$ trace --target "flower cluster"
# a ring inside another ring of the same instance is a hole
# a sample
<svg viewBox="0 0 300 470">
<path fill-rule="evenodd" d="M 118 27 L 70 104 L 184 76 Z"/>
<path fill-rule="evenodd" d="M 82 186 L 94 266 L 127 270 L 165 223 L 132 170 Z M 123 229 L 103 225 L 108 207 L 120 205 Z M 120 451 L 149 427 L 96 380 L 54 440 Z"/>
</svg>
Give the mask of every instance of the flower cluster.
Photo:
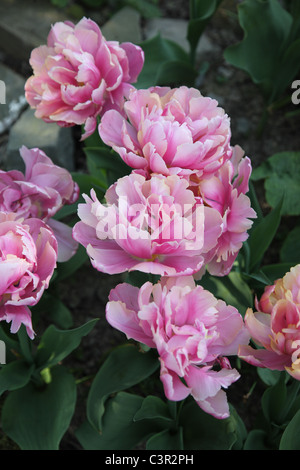
<svg viewBox="0 0 300 470">
<path fill-rule="evenodd" d="M 68 22 L 56 24 L 52 27 L 47 44 L 32 51 L 31 62 L 34 73 L 26 83 L 26 96 L 29 103 L 36 111 L 36 116 L 48 122 L 55 121 L 59 126 L 85 125 L 84 139 L 95 131 L 98 116 L 100 121 L 98 131 L 103 142 L 115 151 L 116 166 L 119 156 L 128 165 L 129 174 L 116 180 L 107 190 L 103 201 L 99 201 L 94 190 L 83 196 L 86 202 L 78 205 L 79 220 L 73 228 L 73 239 L 85 247 L 92 264 L 97 270 L 110 274 L 137 271 L 162 276 L 157 284 L 146 283 L 139 289 L 128 284 L 121 284 L 112 290 L 107 307 L 107 321 L 131 338 L 157 349 L 161 366 L 161 378 L 167 398 L 179 401 L 191 394 L 202 409 L 218 418 L 225 418 L 230 414 L 224 390 L 240 377 L 238 372 L 231 368 L 227 355 L 237 354 L 239 344 L 248 344 L 249 338 L 241 316 L 236 309 L 220 301 L 196 283 L 206 271 L 222 277 L 229 273 L 256 215 L 247 196 L 251 164 L 240 147 L 231 145 L 230 119 L 214 99 L 202 96 L 199 90 L 182 86 L 175 88 L 157 86 L 146 89 L 136 89 L 133 85 L 142 69 L 144 58 L 142 49 L 132 44 L 106 41 L 97 25 L 84 17 L 77 25 Z M 52 214 L 45 201 L 37 207 L 35 197 L 20 198 L 17 202 L 25 212 L 28 206 L 49 218 Z M 35 194 L 42 202 L 44 196 L 36 190 Z M 50 191 L 48 202 L 56 196 Z"/>
<path fill-rule="evenodd" d="M 264 367 L 274 370 L 285 370 L 295 379 L 300 380 L 300 264 L 290 269 L 283 278 L 279 279 L 272 285 L 266 287 L 260 301 L 256 301 L 256 306 L 257 312 L 254 313 L 252 309 L 248 309 L 246 313 L 245 320 L 246 325 L 252 338 L 259 348 L 255 349 L 249 345 L 244 345 L 240 347 L 239 352 L 240 357 L 251 364 L 260 367 Z"/>
<path fill-rule="evenodd" d="M 243 243 L 248 237 L 247 231 L 256 215 L 247 196 L 249 178 L 251 173 L 251 164 L 248 157 L 244 158 L 242 148 L 230 146 L 230 132 L 229 119 L 213 99 L 201 97 L 199 90 L 182 87 L 175 89 L 154 87 L 154 89 L 132 91 L 124 105 L 129 121 L 114 109 L 105 113 L 99 126 L 99 134 L 106 144 L 111 145 L 132 169 L 130 176 L 118 180 L 106 193 L 106 210 L 92 194 L 93 203 L 87 197 L 87 207 L 78 209 L 82 221 L 73 231 L 74 238 L 87 247 L 95 267 L 101 271 L 113 273 L 134 269 L 163 275 L 202 274 L 205 266 L 211 273 L 222 276 L 229 272 Z M 159 269 L 158 265 L 167 265 L 173 269 Z"/>
<path fill-rule="evenodd" d="M 28 306 L 33 306 L 38 302 L 43 292 L 47 288 L 57 262 L 66 261 L 71 258 L 77 249 L 77 243 L 72 238 L 72 228 L 67 225 L 52 218 L 64 205 L 74 203 L 79 195 L 79 188 L 72 178 L 68 171 L 53 164 L 52 160 L 42 151 L 37 148 L 29 149 L 24 146 L 20 149 L 20 154 L 25 164 L 25 174 L 18 170 L 0 171 L 0 254 L 1 258 L 0 319 L 11 323 L 11 331 L 16 332 L 22 323 L 26 326 L 28 334 L 32 339 L 34 334 L 31 322 L 31 315 Z"/>
</svg>

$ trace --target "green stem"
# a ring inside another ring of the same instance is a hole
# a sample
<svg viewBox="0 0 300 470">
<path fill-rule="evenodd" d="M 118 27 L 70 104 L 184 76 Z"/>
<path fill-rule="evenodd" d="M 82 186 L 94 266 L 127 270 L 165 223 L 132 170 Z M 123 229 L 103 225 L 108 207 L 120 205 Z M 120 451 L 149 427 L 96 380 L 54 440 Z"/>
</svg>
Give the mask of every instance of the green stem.
<svg viewBox="0 0 300 470">
<path fill-rule="evenodd" d="M 32 355 L 31 344 L 30 340 L 28 336 L 24 325 L 21 325 L 20 329 L 19 329 L 17 334 L 18 336 L 20 347 L 21 352 L 24 357 L 29 364 L 32 364 L 34 361 Z"/>
</svg>

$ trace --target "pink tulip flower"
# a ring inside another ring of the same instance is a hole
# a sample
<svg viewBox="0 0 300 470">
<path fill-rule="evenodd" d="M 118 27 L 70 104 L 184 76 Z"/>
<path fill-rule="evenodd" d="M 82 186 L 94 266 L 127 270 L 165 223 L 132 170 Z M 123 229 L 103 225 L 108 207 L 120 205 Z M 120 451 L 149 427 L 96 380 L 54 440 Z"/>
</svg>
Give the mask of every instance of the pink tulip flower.
<svg viewBox="0 0 300 470">
<path fill-rule="evenodd" d="M 85 125 L 85 131 L 82 139 L 92 134 L 96 128 L 97 116 L 102 115 L 106 109 L 122 107 L 124 99 L 130 88 L 130 84 L 135 82 L 143 66 L 144 60 L 144 55 L 141 48 L 128 42 L 120 44 L 115 41 L 106 41 L 96 23 L 90 19 L 83 18 L 75 25 L 69 21 L 55 23 L 52 27 L 47 40 L 47 45 L 43 45 L 34 49 L 31 54 L 30 61 L 34 74 L 28 79 L 25 85 L 25 97 L 32 108 L 36 109 L 35 116 L 47 122 L 56 122 L 59 126 Z"/>
<path fill-rule="evenodd" d="M 231 157 L 232 150 L 230 146 L 230 121 L 223 109 L 219 107 L 217 101 L 207 97 L 203 97 L 198 90 L 184 86 L 173 89 L 166 87 L 153 87 L 146 90 L 133 90 L 124 105 L 125 117 L 116 110 L 110 110 L 104 115 L 98 128 L 100 136 L 105 143 L 113 148 L 130 167 L 149 173 L 153 172 L 166 175 L 175 174 L 185 175 L 197 170 L 198 176 L 214 173 L 219 168 Z"/>
<path fill-rule="evenodd" d="M 300 380 L 300 272 L 300 264 L 290 270 L 284 277 L 275 281 L 274 285 L 266 287 L 260 301 L 256 301 L 257 313 L 250 309 L 246 310 L 245 323 L 253 340 L 260 348 L 256 349 L 249 346 L 241 346 L 239 352 L 239 356 L 244 360 L 255 366 L 266 368 L 273 370 L 285 370 L 295 379 Z"/>
<path fill-rule="evenodd" d="M 197 272 L 204 264 L 204 254 L 214 247 L 221 232 L 221 217 L 218 211 L 205 206 L 193 196 L 193 192 L 187 189 L 188 182 L 177 175 L 168 176 L 154 175 L 148 180 L 142 175 L 133 173 L 120 179 L 108 189 L 105 196 L 106 204 L 100 203 L 93 190 L 90 197 L 84 195 L 87 204 L 79 204 L 78 214 L 81 221 L 74 225 L 73 237 L 85 247 L 93 265 L 97 270 L 112 274 L 135 270 L 160 275 L 172 276 Z"/>
<path fill-rule="evenodd" d="M 25 175 L 21 172 L 17 170 L 4 171 L 0 169 L 0 211 L 9 212 L 14 212 L 19 219 L 23 218 L 27 219 L 31 217 L 40 219 L 47 223 L 60 236 L 58 261 L 66 261 L 76 252 L 77 245 L 72 238 L 72 229 L 61 222 L 52 220 L 52 217 L 66 204 L 72 204 L 79 198 L 79 187 L 73 180 L 71 174 L 65 169 L 53 164 L 52 160 L 41 150 L 37 148 L 29 149 L 22 145 L 20 150 L 20 154 L 25 164 Z"/>
<path fill-rule="evenodd" d="M 233 149 L 232 159 L 227 161 L 213 176 L 198 180 L 190 178 L 191 186 L 195 193 L 201 196 L 205 204 L 219 212 L 222 218 L 222 233 L 218 240 L 217 246 L 211 250 L 206 257 L 207 269 L 212 275 L 221 276 L 227 275 L 230 271 L 235 260 L 244 242 L 248 237 L 248 230 L 251 228 L 253 221 L 249 219 L 256 219 L 256 213 L 251 206 L 250 199 L 246 194 L 249 189 L 248 183 L 251 172 L 251 163 L 248 157 L 242 158 L 244 153 L 240 147 L 236 146 Z"/>
<path fill-rule="evenodd" d="M 211 293 L 196 285 L 191 275 L 173 278 L 163 278 L 154 285 L 147 281 L 140 289 L 125 283 L 119 285 L 111 291 L 106 309 L 106 318 L 113 327 L 125 333 L 128 337 L 158 350 L 160 365 L 160 375 L 166 397 L 170 400 L 179 401 L 191 395 L 203 410 L 217 418 L 222 419 L 230 416 L 225 389 L 239 378 L 239 373 L 231 367 L 227 356 L 236 355 L 239 344 L 249 343 L 249 335 L 243 324 L 243 319 L 236 309 L 215 298 Z"/>
<path fill-rule="evenodd" d="M 0 212 L 0 320 L 11 324 L 11 332 L 15 334 L 23 323 L 26 327 L 27 333 L 30 338 L 34 337 L 30 311 L 29 307 L 37 304 L 48 285 L 55 269 L 57 258 L 57 242 L 51 229 L 40 219 L 32 218 L 22 221 L 16 219 L 16 214 Z"/>
</svg>

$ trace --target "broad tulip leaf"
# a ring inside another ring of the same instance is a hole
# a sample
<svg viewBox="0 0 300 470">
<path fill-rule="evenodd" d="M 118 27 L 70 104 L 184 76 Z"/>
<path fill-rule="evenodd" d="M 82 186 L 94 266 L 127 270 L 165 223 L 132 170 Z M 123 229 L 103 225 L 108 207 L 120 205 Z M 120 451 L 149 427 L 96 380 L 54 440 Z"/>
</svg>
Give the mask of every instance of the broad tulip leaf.
<svg viewBox="0 0 300 470">
<path fill-rule="evenodd" d="M 206 28 L 207 24 L 215 13 L 218 7 L 222 0 L 190 0 L 190 19 L 188 25 L 187 38 L 190 44 L 192 58 L 194 56 L 197 46 L 203 32 Z"/>
<path fill-rule="evenodd" d="M 275 84 L 282 65 L 282 55 L 283 45 L 285 45 L 293 22 L 291 15 L 282 7 L 278 0 L 244 0 L 238 7 L 239 22 L 244 32 L 244 37 L 242 41 L 236 45 L 230 46 L 225 50 L 224 55 L 226 60 L 233 65 L 246 71 L 251 77 L 254 83 L 258 85 L 261 89 L 268 102 L 272 102 L 276 97 L 273 90 L 277 87 L 277 94 L 283 88 Z M 290 76 L 287 76 L 287 86 L 290 82 Z"/>
<path fill-rule="evenodd" d="M 0 396 L 3 392 L 8 391 L 16 390 L 16 389 L 24 387 L 29 381 L 35 365 L 30 365 L 24 360 L 17 360 L 7 364 L 0 369 Z"/>
<path fill-rule="evenodd" d="M 300 436 L 299 432 L 300 422 L 300 410 L 297 411 L 297 412 L 289 423 L 284 432 L 281 439 L 279 446 L 279 450 L 300 450 Z"/>
<path fill-rule="evenodd" d="M 300 197 L 300 152 L 287 151 L 275 154 L 267 159 L 261 166 L 254 170 L 251 178 L 254 180 L 265 179 L 264 183 L 266 194 L 266 199 L 270 206 L 274 208 L 279 202 L 283 198 L 282 212 L 281 213 L 285 215 L 300 215 L 300 207 L 299 203 Z"/>
<path fill-rule="evenodd" d="M 274 385 L 267 388 L 262 397 L 261 402 L 262 408 L 264 415 L 268 422 L 272 422 L 278 424 L 282 424 L 282 418 L 284 415 L 284 408 L 287 404 L 287 390 L 285 382 L 285 375 L 281 374 L 280 378 Z"/>
<path fill-rule="evenodd" d="M 278 381 L 280 377 L 281 373 L 281 371 L 276 370 L 272 370 L 265 368 L 257 368 L 257 371 L 258 375 L 261 379 L 267 386 L 271 386 L 275 385 Z"/>
<path fill-rule="evenodd" d="M 170 61 L 163 63 L 157 72 L 156 82 L 164 86 L 174 86 L 174 87 L 182 85 L 193 87 L 194 86 L 197 75 L 196 71 L 191 64 L 185 61 L 176 60 L 172 61 Z"/>
<path fill-rule="evenodd" d="M 119 155 L 110 148 L 102 146 L 103 147 L 85 147 L 84 150 L 87 160 L 87 164 L 90 174 L 100 179 L 103 177 L 103 169 L 110 173 L 113 177 L 113 182 L 117 179 L 130 173 L 131 169 L 128 165 L 126 165 Z"/>
<path fill-rule="evenodd" d="M 73 257 L 69 261 L 58 263 L 56 270 L 56 274 L 55 281 L 57 283 L 62 281 L 74 274 L 88 259 L 88 254 L 87 256 L 86 249 L 81 245 L 79 245 L 77 251 Z"/>
<path fill-rule="evenodd" d="M 86 450 L 130 450 L 142 441 L 147 439 L 152 432 L 157 432 L 159 428 L 152 419 L 151 423 L 143 421 L 134 422 L 133 418 L 141 406 L 143 401 L 143 397 L 125 392 L 120 392 L 108 400 L 102 422 L 102 430 L 100 434 L 88 421 L 84 422 L 76 432 L 76 436 L 82 446 Z"/>
<path fill-rule="evenodd" d="M 150 1 L 150 2 L 146 0 L 126 0 L 126 5 L 127 5 L 135 9 L 141 13 L 144 18 L 148 18 L 157 17 L 161 16 L 161 12 L 160 8 Z"/>
<path fill-rule="evenodd" d="M 59 299 L 57 295 L 53 295 L 48 289 L 43 295 L 43 296 L 37 305 L 32 308 L 32 312 L 42 312 L 47 315 L 49 319 L 55 323 L 59 328 L 67 329 L 73 327 L 73 322 L 72 315 L 70 311 L 66 305 Z"/>
<path fill-rule="evenodd" d="M 244 280 L 239 272 L 233 271 L 226 276 L 221 278 L 206 275 L 198 282 L 206 289 L 213 293 L 216 298 L 222 299 L 229 305 L 231 305 L 238 309 L 239 312 L 243 315 L 248 307 L 251 307 L 253 303 L 253 297 L 250 288 Z"/>
<path fill-rule="evenodd" d="M 291 263 L 279 263 L 262 266 L 261 270 L 268 278 L 270 280 L 269 285 L 270 285 L 276 280 L 283 277 L 291 268 L 293 265 L 294 267 L 294 262 L 289 262 Z"/>
<path fill-rule="evenodd" d="M 37 351 L 35 359 L 37 366 L 43 368 L 52 366 L 63 360 L 65 358 L 74 350 L 78 347 L 83 337 L 87 335 L 91 331 L 98 319 L 94 319 L 79 327 L 69 330 L 61 330 L 53 325 L 50 325 L 42 336 Z"/>
<path fill-rule="evenodd" d="M 90 423 L 98 430 L 102 430 L 102 420 L 105 410 L 105 403 L 110 394 L 124 390 L 137 384 L 149 376 L 157 370 L 159 363 L 156 356 L 152 354 L 152 351 L 145 353 L 140 352 L 136 345 L 127 344 L 113 350 L 100 368 L 93 382 L 89 393 L 87 405 L 87 416 Z"/>
<path fill-rule="evenodd" d="M 155 434 L 148 439 L 146 446 L 146 450 L 184 450 L 183 437 L 183 430 L 180 426 L 176 431 L 172 431 L 172 432 L 168 429 L 163 430 Z"/>
<path fill-rule="evenodd" d="M 94 176 L 86 173 L 75 172 L 70 174 L 72 174 L 72 176 L 73 180 L 79 185 L 80 191 L 80 195 L 85 194 L 89 195 L 92 188 L 93 189 L 94 189 L 96 193 L 99 198 L 102 198 L 107 188 L 104 183 L 101 179 Z M 84 200 L 80 198 L 80 200 L 78 200 L 76 204 L 81 203 L 79 202 L 85 201 Z"/>
<path fill-rule="evenodd" d="M 186 402 L 183 407 L 180 416 L 180 424 L 183 429 L 183 436 L 184 446 L 186 450 L 230 450 L 238 440 L 237 434 L 241 431 L 240 423 L 238 423 L 233 413 L 226 419 L 219 420 L 201 410 L 195 401 L 191 400 Z"/>
<path fill-rule="evenodd" d="M 143 68 L 135 85 L 135 87 L 139 89 L 154 86 L 166 85 L 166 79 L 170 79 L 173 83 L 182 80 L 182 74 L 179 68 L 174 75 L 174 67 L 172 74 L 166 77 L 166 69 L 168 65 L 178 61 L 186 64 L 186 68 L 190 63 L 189 57 L 188 55 L 181 46 L 174 42 L 163 38 L 159 35 L 145 41 L 140 44 L 145 54 L 145 60 Z M 164 78 L 164 83 L 160 82 L 160 77 Z"/>
<path fill-rule="evenodd" d="M 255 270 L 256 266 L 261 262 L 265 253 L 269 247 L 277 231 L 281 218 L 281 213 L 282 201 L 280 201 L 278 205 L 266 216 L 255 227 L 250 233 L 247 242 L 248 246 L 250 250 L 250 259 L 249 268 L 250 272 Z"/>
<path fill-rule="evenodd" d="M 137 412 L 134 417 L 134 421 L 138 421 L 144 419 L 154 419 L 159 418 L 163 420 L 170 421 L 174 421 L 170 414 L 168 406 L 161 398 L 154 396 L 149 395 L 143 400 L 141 408 Z"/>
<path fill-rule="evenodd" d="M 41 388 L 37 388 L 31 381 L 23 388 L 10 392 L 4 403 L 2 411 L 2 426 L 5 433 L 23 450 L 58 450 L 61 439 L 69 427 L 72 416 L 74 412 L 76 400 L 76 386 L 74 377 L 70 374 L 61 366 L 57 366 L 51 370 L 51 375 L 52 379 L 50 383 Z"/>
<path fill-rule="evenodd" d="M 300 263 L 300 226 L 297 226 L 288 234 L 281 248 L 280 257 L 281 261 L 293 263 L 294 266 Z"/>
<path fill-rule="evenodd" d="M 255 429 L 250 431 L 245 442 L 244 446 L 244 450 L 271 450 L 267 443 L 268 436 L 266 432 L 263 430 L 259 429 Z"/>
</svg>

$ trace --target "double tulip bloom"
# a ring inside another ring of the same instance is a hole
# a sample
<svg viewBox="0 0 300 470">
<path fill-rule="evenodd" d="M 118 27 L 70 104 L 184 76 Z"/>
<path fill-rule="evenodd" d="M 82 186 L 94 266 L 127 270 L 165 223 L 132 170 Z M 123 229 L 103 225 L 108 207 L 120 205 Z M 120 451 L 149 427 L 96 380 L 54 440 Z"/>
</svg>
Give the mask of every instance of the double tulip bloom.
<svg viewBox="0 0 300 470">
<path fill-rule="evenodd" d="M 30 339 L 34 336 L 29 307 L 35 305 L 40 299 L 44 291 L 48 286 L 56 265 L 57 261 L 66 261 L 74 254 L 77 248 L 77 244 L 72 238 L 72 228 L 52 218 L 64 205 L 74 203 L 79 195 L 79 188 L 72 178 L 68 171 L 53 164 L 52 160 L 39 149 L 29 149 L 24 146 L 19 150 L 25 164 L 25 174 L 17 170 L 6 171 L 0 170 L 0 321 L 5 321 L 11 323 L 11 330 L 14 334 L 19 328 L 21 324 L 25 325 Z"/>
<path fill-rule="evenodd" d="M 203 205 L 188 188 L 188 182 L 177 175 L 165 177 L 161 175 L 154 175 L 149 180 L 138 174 L 133 173 L 120 179 L 107 190 L 105 198 L 106 205 L 100 203 L 93 192 L 90 198 L 85 196 L 86 204 L 79 204 L 78 214 L 81 220 L 75 226 L 73 230 L 74 239 L 85 246 L 94 267 L 100 271 L 112 274 L 135 270 L 158 275 L 174 276 L 184 274 L 192 274 L 200 270 L 204 263 L 204 256 L 216 243 L 221 231 L 221 215 L 216 211 Z"/>
<path fill-rule="evenodd" d="M 245 322 L 251 336 L 258 347 L 257 349 L 250 346 L 241 346 L 239 352 L 240 357 L 251 364 L 259 367 L 268 368 L 272 370 L 285 370 L 295 379 L 300 380 L 300 268 L 300 264 L 290 269 L 283 278 L 279 279 L 271 286 L 267 286 L 259 302 L 256 301 L 257 313 L 250 309 L 246 311 Z"/>
<path fill-rule="evenodd" d="M 65 224 L 52 218 L 64 205 L 75 203 L 79 196 L 79 187 L 73 180 L 69 172 L 65 169 L 53 164 L 52 160 L 41 150 L 37 148 L 29 149 L 24 146 L 20 148 L 20 153 L 25 165 L 25 174 L 18 170 L 4 171 L 0 169 L 0 211 L 15 213 L 19 219 L 23 218 L 27 219 L 31 217 L 40 219 L 47 223 L 56 234 L 58 241 L 58 261 L 67 261 L 75 252 L 77 248 L 77 244 L 72 238 L 72 229 Z"/>
<path fill-rule="evenodd" d="M 111 291 L 106 309 L 107 320 L 112 326 L 125 333 L 127 337 L 157 349 L 160 363 L 160 375 L 166 397 L 177 402 L 191 395 L 203 410 L 219 419 L 223 419 L 229 416 L 229 411 L 225 389 L 240 377 L 236 369 L 232 369 L 226 356 L 236 355 L 239 344 L 249 343 L 249 336 L 241 316 L 235 308 L 216 298 L 200 286 L 196 286 L 192 276 L 164 278 L 154 285 L 148 281 L 139 289 L 124 282 Z"/>
<path fill-rule="evenodd" d="M 114 110 L 108 111 L 103 117 L 99 126 L 99 133 L 103 141 L 114 149 L 131 168 L 143 170 L 148 173 L 158 173 L 166 175 L 175 174 L 185 175 L 195 173 L 200 176 L 214 173 L 220 167 L 231 157 L 232 151 L 230 144 L 230 121 L 223 109 L 219 107 L 217 101 L 207 97 L 203 97 L 198 90 L 184 86 L 173 89 L 166 87 L 155 87 L 145 90 L 133 90 L 124 105 L 125 116 Z"/>
<path fill-rule="evenodd" d="M 33 339 L 34 335 L 29 307 L 37 304 L 48 285 L 55 269 L 57 258 L 57 242 L 52 230 L 41 220 L 36 218 L 31 218 L 24 220 L 18 220 L 16 214 L 0 212 L 0 321 L 11 323 L 11 332 L 15 334 L 24 323 L 29 337 Z"/>
<path fill-rule="evenodd" d="M 90 19 L 84 18 L 76 25 L 70 22 L 59 22 L 54 24 L 48 36 L 47 44 L 36 48 L 32 51 L 30 61 L 34 73 L 27 81 L 25 87 L 25 95 L 30 106 L 36 110 L 35 115 L 47 122 L 54 122 L 63 127 L 76 125 L 85 125 L 83 139 L 92 134 L 96 128 L 98 116 L 102 115 L 106 109 L 123 107 L 124 97 L 128 93 L 132 83 L 136 81 L 144 62 L 144 55 L 141 48 L 128 42 L 120 44 L 115 41 L 106 41 L 96 23 Z"/>
</svg>

